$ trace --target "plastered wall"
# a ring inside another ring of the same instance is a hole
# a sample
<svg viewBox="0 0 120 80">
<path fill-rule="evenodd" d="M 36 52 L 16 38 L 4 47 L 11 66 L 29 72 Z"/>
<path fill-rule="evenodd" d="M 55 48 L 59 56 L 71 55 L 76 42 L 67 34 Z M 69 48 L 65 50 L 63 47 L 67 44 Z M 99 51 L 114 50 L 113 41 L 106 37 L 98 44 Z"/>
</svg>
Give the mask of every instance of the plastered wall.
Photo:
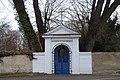
<svg viewBox="0 0 120 80">
<path fill-rule="evenodd" d="M 0 58 L 0 73 L 13 73 L 26 72 L 32 72 L 32 61 L 30 61 L 29 57 L 26 55 L 16 55 L 12 56 L 4 57 Z"/>
</svg>

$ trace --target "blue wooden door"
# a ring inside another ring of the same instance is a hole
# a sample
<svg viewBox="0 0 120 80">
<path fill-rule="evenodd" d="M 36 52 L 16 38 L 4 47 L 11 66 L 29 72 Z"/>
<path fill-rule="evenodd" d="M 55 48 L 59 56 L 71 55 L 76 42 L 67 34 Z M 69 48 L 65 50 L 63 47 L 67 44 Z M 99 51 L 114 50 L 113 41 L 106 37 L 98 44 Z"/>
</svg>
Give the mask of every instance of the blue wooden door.
<svg viewBox="0 0 120 80">
<path fill-rule="evenodd" d="M 55 74 L 69 74 L 69 60 L 70 62 L 69 57 L 70 59 L 69 55 L 70 57 L 69 52 L 69 48 L 68 47 L 63 45 L 60 45 L 55 48 L 54 59 L 54 68 L 55 72 L 54 70 Z"/>
</svg>

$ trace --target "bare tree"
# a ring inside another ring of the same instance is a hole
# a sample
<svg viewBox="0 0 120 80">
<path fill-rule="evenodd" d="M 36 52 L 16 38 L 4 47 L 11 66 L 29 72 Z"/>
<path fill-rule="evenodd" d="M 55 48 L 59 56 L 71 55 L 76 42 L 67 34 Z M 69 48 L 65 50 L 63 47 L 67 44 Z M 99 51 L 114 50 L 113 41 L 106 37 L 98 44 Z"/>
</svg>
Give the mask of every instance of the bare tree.
<svg viewBox="0 0 120 80">
<path fill-rule="evenodd" d="M 67 26 L 69 27 L 76 30 L 77 31 L 82 35 L 82 39 L 81 37 L 82 42 L 80 44 L 82 51 L 92 51 L 92 50 L 94 46 L 95 41 L 97 37 L 97 34 L 101 32 L 102 27 L 105 27 L 105 25 L 107 22 L 107 21 L 111 15 L 120 4 L 120 1 L 118 0 L 114 0 L 113 4 L 112 2 L 111 4 L 111 0 L 105 0 L 107 1 L 103 0 L 70 0 L 71 6 L 73 7 L 69 7 L 68 11 L 67 9 L 67 14 L 70 16 L 63 15 L 70 20 L 66 23 L 70 24 Z M 104 6 L 105 3 L 105 8 Z"/>
<path fill-rule="evenodd" d="M 18 14 L 20 22 L 22 26 L 21 26 L 24 32 L 24 34 L 29 43 L 29 45 L 33 46 L 32 47 L 32 50 L 35 51 L 41 51 L 42 50 L 42 46 L 41 45 L 38 41 L 38 39 L 35 33 L 35 31 L 34 31 L 29 19 L 27 12 L 26 13 L 25 8 L 23 0 L 13 0 L 14 4 Z"/>
<path fill-rule="evenodd" d="M 4 21 L 0 21 L 0 50 L 2 51 L 6 51 L 17 50 L 21 48 L 19 47 L 23 44 L 21 43 L 22 41 L 21 38 L 20 40 L 21 36 L 19 31 L 14 31 L 12 30 L 10 24 L 9 26 L 9 22 L 5 22 L 6 19 L 2 20 Z"/>
<path fill-rule="evenodd" d="M 51 23 L 57 23 L 55 19 L 57 18 L 55 17 L 59 17 L 57 13 L 57 10 L 60 8 L 61 4 L 62 2 L 63 4 L 63 0 L 57 1 L 59 0 L 46 0 L 45 4 L 43 3 L 41 3 L 45 6 L 43 7 L 41 7 L 39 4 L 38 0 L 33 0 L 33 7 L 36 21 L 34 22 L 36 22 L 37 30 L 39 32 L 37 32 L 39 36 L 39 40 L 37 40 L 41 43 L 40 47 L 41 45 L 41 48 L 37 47 L 41 50 L 39 51 L 44 51 L 44 38 L 43 40 L 42 36 L 46 31 L 50 30 Z M 24 33 L 28 41 L 28 45 L 30 46 L 32 45 L 31 42 L 30 37 L 32 36 L 28 36 L 30 35 L 26 33 L 29 32 L 30 34 L 35 33 L 33 29 L 33 26 L 30 21 L 30 18 L 28 18 L 27 11 L 26 13 L 24 2 L 21 0 L 21 1 L 17 1 L 13 0 L 13 1 L 15 5 L 15 7 L 17 11 L 19 19 L 20 25 L 21 23 L 21 28 L 23 29 L 23 33 Z M 27 29 L 28 28 L 29 31 L 28 32 L 25 28 L 25 25 Z M 43 10 L 45 11 L 41 11 L 42 9 L 43 8 L 44 8 Z M 20 5 L 23 5 L 19 7 L 18 6 Z M 31 40 L 34 41 L 38 41 L 36 40 Z M 33 38 L 36 39 L 38 38 Z M 19 2 L 19 4 L 17 3 Z M 30 4 L 32 4 L 31 2 Z M 54 18 L 53 16 L 54 14 Z M 30 14 L 29 15 L 30 17 Z M 28 26 L 30 27 L 27 27 Z M 34 35 L 35 37 L 35 34 Z"/>
<path fill-rule="evenodd" d="M 46 32 L 50 30 L 50 28 L 51 24 L 50 26 L 51 22 L 52 22 L 55 21 L 53 22 L 57 21 L 53 19 L 54 17 L 56 16 L 52 14 L 57 14 L 57 10 L 61 7 L 61 5 L 63 2 L 63 0 L 57 1 L 59 0 L 46 0 L 45 4 L 44 5 L 41 0 L 41 3 L 45 6 L 43 7 L 39 6 L 39 4 L 38 0 L 33 0 L 33 6 L 35 14 L 36 23 L 38 31 L 39 39 L 40 42 L 42 46 L 43 50 L 40 51 L 44 51 L 45 46 L 43 45 L 45 45 L 44 38 L 42 38 L 42 35 Z M 45 8 L 43 9 L 44 11 L 41 11 L 41 8 Z M 43 12 L 43 14 L 41 13 Z M 52 16 L 53 18 L 51 18 Z"/>
<path fill-rule="evenodd" d="M 64 0 L 46 0 L 45 7 L 44 12 L 43 10 L 44 22 L 44 27 L 45 25 L 48 31 L 49 31 L 51 27 L 52 27 L 62 24 L 58 22 L 60 22 L 60 16 L 61 18 L 60 14 L 62 14 L 60 12 L 63 7 L 64 7 L 63 2 L 64 4 Z M 59 19 L 58 20 L 58 18 L 59 18 Z M 55 24 L 55 25 L 54 26 L 54 24 Z"/>
<path fill-rule="evenodd" d="M 111 0 L 75 0 L 70 0 L 71 5 L 68 7 L 66 7 L 65 3 L 69 0 L 64 1 L 66 0 L 46 0 L 45 7 L 44 5 L 44 11 L 42 11 L 42 9 L 43 7 L 40 7 L 38 0 L 33 0 L 34 11 L 35 13 L 36 22 L 38 30 L 40 40 L 40 44 L 41 42 L 43 47 L 42 33 L 43 34 L 55 24 L 56 25 L 63 24 L 63 26 L 66 22 L 66 19 L 70 21 L 73 27 L 74 27 L 78 30 L 77 31 L 81 33 L 84 40 L 82 41 L 84 41 L 82 46 L 82 50 L 85 51 L 92 51 L 97 35 L 100 31 L 101 29 L 106 23 L 108 19 L 115 10 L 120 3 L 120 0 L 114 0 L 113 4 L 112 2 L 111 4 Z M 25 34 L 30 45 L 32 45 L 32 47 L 36 47 L 34 44 L 35 44 L 39 43 L 34 41 L 38 41 L 37 37 L 36 37 L 33 38 L 37 40 L 33 40 L 32 39 L 33 43 L 31 43 L 31 36 L 26 33 L 28 32 L 33 33 L 34 36 L 36 36 L 35 33 L 34 29 L 33 31 L 33 27 L 30 23 L 30 21 L 29 19 L 26 10 L 25 12 L 25 8 L 23 0 L 18 0 L 20 1 L 13 0 L 14 4 L 19 16 L 20 21 L 23 27 L 22 27 L 24 30 L 24 34 Z M 38 47 L 36 49 L 38 48 L 42 50 L 41 45 L 40 46 L 36 46 Z M 104 4 L 105 2 L 105 6 L 104 8 Z M 72 9 L 71 7 L 72 5 Z"/>
<path fill-rule="evenodd" d="M 106 0 L 106 3 L 105 0 L 100 0 L 96 1 L 98 0 L 93 0 L 92 8 L 90 20 L 88 28 L 88 31 L 86 35 L 85 41 L 83 45 L 83 50 L 86 51 L 92 51 L 92 50 L 94 46 L 95 41 L 97 37 L 97 35 L 100 31 L 103 26 L 104 28 L 104 26 L 107 22 L 107 21 L 111 15 L 120 4 L 120 0 L 115 0 L 113 1 L 115 2 L 111 3 L 110 4 L 111 0 Z M 105 6 L 103 9 L 104 4 L 105 2 Z"/>
<path fill-rule="evenodd" d="M 45 51 L 43 50 L 44 48 L 45 42 L 43 37 L 42 39 L 42 35 L 46 32 L 46 26 L 43 26 L 43 22 L 41 12 L 39 8 L 38 1 L 39 0 L 33 0 L 33 4 L 35 15 L 37 25 L 39 38 L 40 41 L 42 46 L 42 50 L 40 51 Z"/>
</svg>

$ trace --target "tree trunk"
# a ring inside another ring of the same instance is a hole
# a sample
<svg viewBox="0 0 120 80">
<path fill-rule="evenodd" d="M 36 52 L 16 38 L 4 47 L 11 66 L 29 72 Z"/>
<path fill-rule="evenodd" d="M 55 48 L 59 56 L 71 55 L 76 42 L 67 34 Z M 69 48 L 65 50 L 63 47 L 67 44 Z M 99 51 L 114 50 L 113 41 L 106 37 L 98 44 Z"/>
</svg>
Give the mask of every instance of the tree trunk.
<svg viewBox="0 0 120 80">
<path fill-rule="evenodd" d="M 90 23 L 89 23 L 87 35 L 86 34 L 85 40 L 83 44 L 83 49 L 81 50 L 86 51 L 88 51 L 89 52 L 93 50 L 94 45 L 97 35 L 102 27 L 105 27 L 105 23 L 106 24 L 108 19 L 115 10 L 116 9 L 119 4 L 120 6 L 120 0 L 115 0 L 110 6 L 110 1 L 108 0 L 106 1 L 106 5 L 105 5 L 104 9 L 102 8 L 104 3 L 104 0 L 98 0 L 97 4 L 95 7 L 96 0 L 93 0 L 92 10 L 91 15 Z M 102 11 L 103 9 L 103 13 Z"/>
<path fill-rule="evenodd" d="M 46 32 L 46 28 L 47 27 L 43 26 L 43 22 L 40 9 L 39 8 L 38 4 L 38 0 L 33 0 L 33 5 L 36 19 L 36 22 L 38 30 L 39 40 L 42 46 L 42 51 L 46 50 L 45 49 L 45 42 L 43 37 L 42 39 L 42 35 Z"/>
<path fill-rule="evenodd" d="M 89 28 L 87 34 L 84 40 L 83 47 L 83 49 L 81 50 L 89 52 L 93 50 L 91 49 L 93 49 L 96 38 L 98 31 L 100 27 L 100 24 L 98 27 L 97 23 L 98 25 L 98 22 L 95 22 L 91 24 L 90 23 Z"/>
<path fill-rule="evenodd" d="M 23 0 L 13 0 L 14 4 L 18 14 L 20 23 L 23 25 L 19 27 L 22 27 L 24 34 L 26 38 L 30 43 L 32 47 L 32 50 L 35 51 L 41 51 L 42 48 L 41 47 L 39 41 L 38 43 L 38 39 L 35 33 L 35 31 L 34 31 L 29 19 L 27 12 L 26 13 L 25 8 Z"/>
</svg>

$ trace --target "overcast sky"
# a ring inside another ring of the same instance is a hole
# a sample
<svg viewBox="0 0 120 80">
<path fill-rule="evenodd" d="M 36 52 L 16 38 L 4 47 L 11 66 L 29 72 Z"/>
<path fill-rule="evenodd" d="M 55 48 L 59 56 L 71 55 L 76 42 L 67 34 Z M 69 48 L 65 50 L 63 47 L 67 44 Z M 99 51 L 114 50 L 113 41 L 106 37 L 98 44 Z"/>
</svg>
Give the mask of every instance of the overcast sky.
<svg viewBox="0 0 120 80">
<path fill-rule="evenodd" d="M 10 22 L 10 24 L 13 30 L 14 28 L 14 30 L 18 29 L 17 21 L 15 19 L 14 10 L 13 12 L 13 7 L 11 5 L 8 0 L 0 0 L 0 21 Z M 4 19 L 5 19 L 5 20 L 4 21 Z"/>
<path fill-rule="evenodd" d="M 10 26 L 11 25 L 13 30 L 19 29 L 18 28 L 17 21 L 15 21 L 15 17 L 14 13 L 13 6 L 12 7 L 8 0 L 0 0 L 0 21 L 1 21 L 5 18 L 7 18 L 3 21 L 10 22 Z M 119 13 L 118 17 L 120 18 L 120 5 L 117 9 L 118 13 Z"/>
</svg>

